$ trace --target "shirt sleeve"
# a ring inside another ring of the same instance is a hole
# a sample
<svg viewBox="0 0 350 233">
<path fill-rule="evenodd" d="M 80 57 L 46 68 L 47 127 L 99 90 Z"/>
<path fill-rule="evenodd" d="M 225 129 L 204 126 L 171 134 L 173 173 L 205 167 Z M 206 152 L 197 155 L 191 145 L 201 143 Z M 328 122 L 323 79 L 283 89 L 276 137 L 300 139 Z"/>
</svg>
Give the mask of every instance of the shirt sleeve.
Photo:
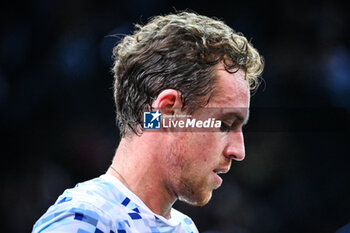
<svg viewBox="0 0 350 233">
<path fill-rule="evenodd" d="M 34 225 L 32 233 L 52 233 L 50 232 L 61 233 L 115 233 L 115 227 L 110 217 L 101 211 L 97 208 L 86 203 L 79 203 L 77 207 L 69 208 L 69 206 L 57 208 L 50 208 Z"/>
</svg>

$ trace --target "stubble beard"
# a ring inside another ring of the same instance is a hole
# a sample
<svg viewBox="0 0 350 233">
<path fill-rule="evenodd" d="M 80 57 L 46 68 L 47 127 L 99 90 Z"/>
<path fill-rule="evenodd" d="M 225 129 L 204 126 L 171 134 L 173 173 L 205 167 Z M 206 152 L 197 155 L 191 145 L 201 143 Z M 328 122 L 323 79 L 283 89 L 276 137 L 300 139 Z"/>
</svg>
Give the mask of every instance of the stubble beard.
<svg viewBox="0 0 350 233">
<path fill-rule="evenodd" d="M 185 180 L 182 180 L 181 186 L 178 197 L 179 200 L 193 206 L 203 206 L 207 204 L 210 200 L 212 196 L 212 191 L 202 184 L 202 185 L 191 184 L 191 182 L 190 181 L 186 182 Z"/>
<path fill-rule="evenodd" d="M 176 194 L 177 199 L 191 205 L 196 206 L 203 206 L 208 203 L 212 196 L 212 190 L 208 181 L 209 177 L 205 177 L 198 179 L 197 174 L 191 173 L 192 168 L 188 166 L 189 162 L 188 162 L 181 156 L 185 152 L 178 147 L 178 146 L 171 147 L 167 157 L 166 164 L 169 169 L 167 173 L 167 181 L 168 179 L 170 189 Z"/>
</svg>

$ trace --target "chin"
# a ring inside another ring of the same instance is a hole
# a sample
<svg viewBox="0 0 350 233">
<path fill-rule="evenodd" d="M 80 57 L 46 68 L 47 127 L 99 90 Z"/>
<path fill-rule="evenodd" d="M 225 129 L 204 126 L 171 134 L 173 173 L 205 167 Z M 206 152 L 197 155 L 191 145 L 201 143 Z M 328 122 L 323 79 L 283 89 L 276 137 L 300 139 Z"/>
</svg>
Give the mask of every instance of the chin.
<svg viewBox="0 0 350 233">
<path fill-rule="evenodd" d="M 193 206 L 203 206 L 207 204 L 210 200 L 212 196 L 212 191 L 206 193 L 202 193 L 198 195 L 194 195 L 189 197 L 183 196 L 179 196 L 179 200 L 184 202 Z"/>
</svg>

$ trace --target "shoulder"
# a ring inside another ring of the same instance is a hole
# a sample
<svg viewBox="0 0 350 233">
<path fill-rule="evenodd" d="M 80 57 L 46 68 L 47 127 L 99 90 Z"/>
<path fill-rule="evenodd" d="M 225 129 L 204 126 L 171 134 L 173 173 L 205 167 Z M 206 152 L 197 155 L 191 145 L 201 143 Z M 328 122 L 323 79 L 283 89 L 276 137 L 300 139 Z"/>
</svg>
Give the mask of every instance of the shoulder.
<svg viewBox="0 0 350 233">
<path fill-rule="evenodd" d="M 115 228 L 114 224 L 112 220 L 107 213 L 92 205 L 91 204 L 77 201 L 73 201 L 68 204 L 63 203 L 56 205 L 51 206 L 47 212 L 36 222 L 33 228 L 33 232 L 111 232 Z"/>
<path fill-rule="evenodd" d="M 350 223 L 346 225 L 337 230 L 336 233 L 350 233 Z"/>
<path fill-rule="evenodd" d="M 127 217 L 125 209 L 121 203 L 125 198 L 125 196 L 119 192 L 115 186 L 102 177 L 100 177 L 95 179 L 81 183 L 80 183 L 71 189 L 67 189 L 47 211 L 35 224 L 33 228 L 33 232 L 114 232 L 117 227 L 118 220 L 123 221 L 123 219 Z"/>
<path fill-rule="evenodd" d="M 94 207 L 103 211 L 108 212 L 114 207 L 120 207 L 127 197 L 118 188 L 113 182 L 112 184 L 110 177 L 103 175 L 99 177 L 85 182 L 79 183 L 73 188 L 65 190 L 63 194 L 59 196 L 57 200 L 53 206 L 64 204 L 74 203 L 74 205 L 79 205 L 83 204 Z"/>
</svg>

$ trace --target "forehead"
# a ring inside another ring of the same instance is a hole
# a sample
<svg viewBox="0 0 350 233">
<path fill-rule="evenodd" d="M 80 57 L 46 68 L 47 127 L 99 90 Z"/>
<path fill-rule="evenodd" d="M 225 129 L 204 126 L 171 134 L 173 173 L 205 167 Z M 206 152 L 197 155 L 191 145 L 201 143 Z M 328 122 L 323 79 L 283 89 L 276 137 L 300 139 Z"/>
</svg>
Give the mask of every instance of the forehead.
<svg viewBox="0 0 350 233">
<path fill-rule="evenodd" d="M 216 79 L 213 96 L 207 107 L 218 108 L 249 108 L 250 97 L 250 93 L 249 84 L 245 76 L 245 71 L 241 69 L 234 73 L 227 72 L 222 62 L 213 67 L 213 72 Z"/>
</svg>

